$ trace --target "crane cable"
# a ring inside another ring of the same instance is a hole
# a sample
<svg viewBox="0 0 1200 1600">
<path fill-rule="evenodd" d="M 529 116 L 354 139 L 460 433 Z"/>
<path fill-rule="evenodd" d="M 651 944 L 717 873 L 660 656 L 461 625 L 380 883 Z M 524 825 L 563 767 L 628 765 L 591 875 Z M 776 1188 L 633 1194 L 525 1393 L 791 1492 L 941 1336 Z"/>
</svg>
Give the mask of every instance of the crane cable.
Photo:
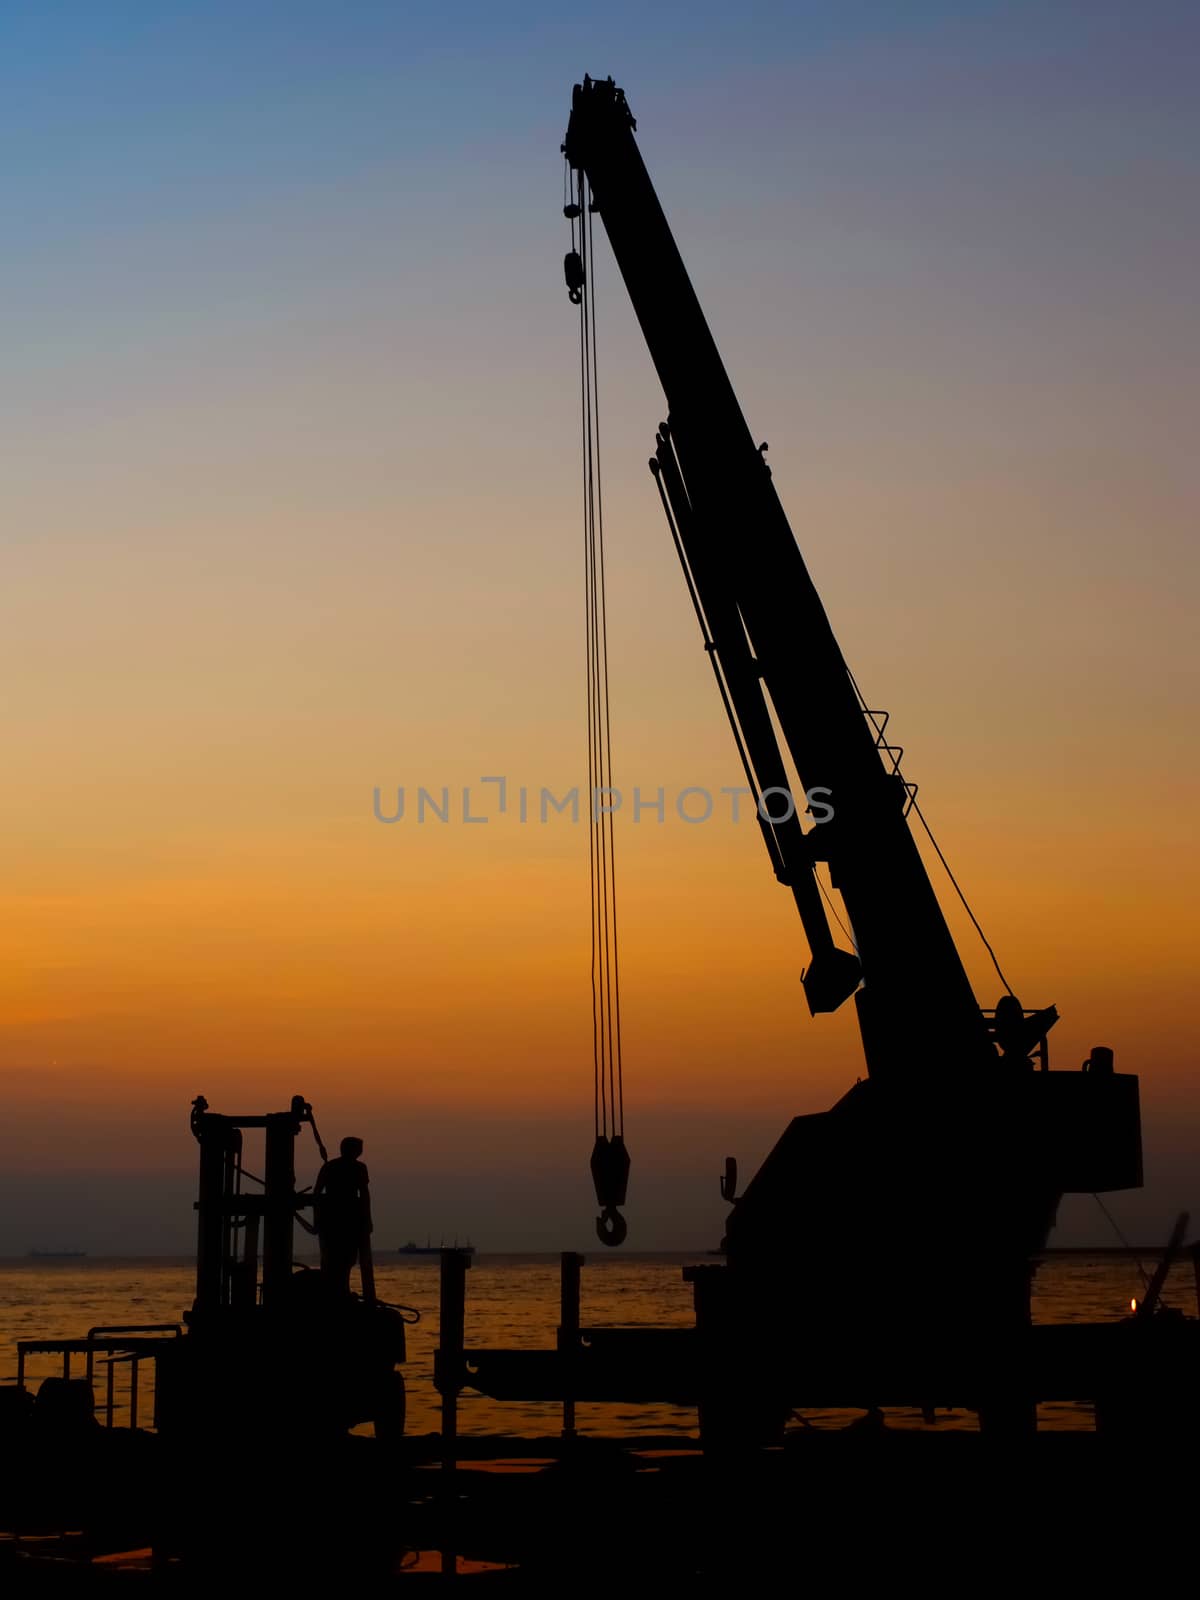
<svg viewBox="0 0 1200 1600">
<path fill-rule="evenodd" d="M 586 175 L 566 167 L 564 212 L 570 221 L 572 249 L 564 264 L 570 299 L 579 306 L 580 406 L 582 448 L 589 863 L 591 915 L 591 968 L 594 1122 L 595 1139 L 590 1165 L 600 1212 L 596 1225 L 601 1241 L 611 1246 L 623 1242 L 627 1230 L 618 1208 L 625 1203 L 629 1163 L 624 1141 L 624 1108 L 615 849 L 604 536 L 595 306 L 591 285 L 594 238 L 594 204 Z"/>
</svg>

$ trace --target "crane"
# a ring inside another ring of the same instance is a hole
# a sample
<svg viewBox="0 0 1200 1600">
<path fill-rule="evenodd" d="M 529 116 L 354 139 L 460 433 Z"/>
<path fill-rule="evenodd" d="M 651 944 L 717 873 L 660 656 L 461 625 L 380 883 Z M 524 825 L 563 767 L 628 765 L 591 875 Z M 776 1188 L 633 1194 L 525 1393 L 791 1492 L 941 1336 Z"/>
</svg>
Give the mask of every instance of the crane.
<svg viewBox="0 0 1200 1600">
<path fill-rule="evenodd" d="M 1055 1007 L 1026 1008 L 1008 988 L 993 1011 L 981 1009 L 914 836 L 915 788 L 905 781 L 882 714 L 872 711 L 858 691 L 776 492 L 766 454 L 747 424 L 635 141 L 636 121 L 614 81 L 586 78 L 575 87 L 563 152 L 573 179 L 567 209 L 586 241 L 595 215 L 605 231 L 667 401 L 650 464 L 750 786 L 775 875 L 793 896 L 811 955 L 800 980 L 811 1013 L 829 1013 L 854 1000 L 866 1074 L 828 1111 L 795 1118 L 740 1196 L 732 1162 L 722 1191 L 731 1202 L 722 1267 L 707 1269 L 700 1326 L 729 1342 L 727 1366 L 754 1370 L 762 1415 L 783 1405 L 798 1361 L 859 1371 L 863 1396 L 892 1389 L 895 1373 L 917 1398 L 946 1390 L 984 1394 L 994 1424 L 1028 1425 L 1029 1409 L 1015 1378 L 996 1378 L 1029 1323 L 1031 1260 L 1045 1241 L 1062 1194 L 1136 1187 L 1142 1182 L 1138 1078 L 1114 1072 L 1112 1051 L 1097 1046 L 1081 1071 L 1050 1071 L 1047 1035 L 1057 1018 Z M 821 865 L 842 900 L 854 948 L 836 942 L 816 874 Z M 589 246 L 566 257 L 567 288 L 585 313 L 592 254 Z M 789 765 L 806 797 L 821 795 L 827 819 L 806 826 Z"/>
</svg>

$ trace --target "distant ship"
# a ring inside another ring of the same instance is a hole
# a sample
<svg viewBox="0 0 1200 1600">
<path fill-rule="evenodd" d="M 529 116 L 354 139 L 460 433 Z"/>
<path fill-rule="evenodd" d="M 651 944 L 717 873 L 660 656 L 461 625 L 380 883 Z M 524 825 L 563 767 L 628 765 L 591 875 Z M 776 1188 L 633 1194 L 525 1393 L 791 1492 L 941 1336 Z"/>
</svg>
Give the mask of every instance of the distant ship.
<svg viewBox="0 0 1200 1600">
<path fill-rule="evenodd" d="M 475 1252 L 475 1247 L 470 1244 L 459 1244 L 457 1240 L 452 1244 L 448 1246 L 443 1243 L 435 1247 L 427 1240 L 426 1245 L 422 1246 L 411 1240 L 397 1248 L 397 1253 L 407 1255 L 439 1255 L 443 1248 L 452 1248 L 472 1257 Z"/>
<path fill-rule="evenodd" d="M 80 1250 L 55 1250 L 33 1249 L 27 1253 L 29 1259 L 68 1260 L 86 1259 L 88 1252 Z"/>
</svg>

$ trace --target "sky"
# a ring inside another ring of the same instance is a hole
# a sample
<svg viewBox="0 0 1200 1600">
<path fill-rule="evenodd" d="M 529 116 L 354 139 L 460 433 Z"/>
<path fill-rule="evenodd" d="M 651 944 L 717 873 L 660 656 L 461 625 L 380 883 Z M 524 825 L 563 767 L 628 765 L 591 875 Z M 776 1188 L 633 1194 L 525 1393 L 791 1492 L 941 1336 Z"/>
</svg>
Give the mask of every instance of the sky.
<svg viewBox="0 0 1200 1600">
<path fill-rule="evenodd" d="M 0 20 L 0 134 L 9 153 L 0 289 L 4 328 L 0 631 L 6 755 L 0 812 L 0 1249 L 186 1250 L 192 1236 L 189 1101 L 257 1113 L 306 1095 L 327 1141 L 358 1132 L 394 1239 L 469 1235 L 483 1248 L 586 1248 L 592 1236 L 587 829 L 514 798 L 586 783 L 576 320 L 562 285 L 561 140 L 575 80 L 612 74 L 628 93 L 644 158 L 843 648 L 869 700 L 887 709 L 926 814 L 1024 1003 L 1060 1007 L 1051 1060 L 1073 1068 L 1099 1043 L 1141 1076 L 1148 1186 L 1107 1202 L 1127 1234 L 1154 1240 L 1200 1195 L 1193 1007 L 1197 920 L 1196 282 L 1200 279 L 1194 8 L 1182 4 L 445 5 L 12 0 Z M 740 771 L 646 466 L 663 400 L 613 263 L 596 263 L 616 781 L 669 796 L 666 819 L 618 817 L 631 1247 L 698 1248 L 720 1237 L 724 1155 L 750 1174 L 793 1115 L 829 1106 L 863 1070 L 852 1012 L 811 1020 L 801 994 L 804 939 L 749 819 L 684 823 L 671 806 L 680 789 L 737 784 Z M 950 897 L 946 908 L 983 1005 L 1000 992 L 984 951 Z M 1093 1200 L 1063 1203 L 1062 1242 L 1112 1242 Z M 417 787 L 453 797 L 451 820 L 415 815 Z"/>
</svg>

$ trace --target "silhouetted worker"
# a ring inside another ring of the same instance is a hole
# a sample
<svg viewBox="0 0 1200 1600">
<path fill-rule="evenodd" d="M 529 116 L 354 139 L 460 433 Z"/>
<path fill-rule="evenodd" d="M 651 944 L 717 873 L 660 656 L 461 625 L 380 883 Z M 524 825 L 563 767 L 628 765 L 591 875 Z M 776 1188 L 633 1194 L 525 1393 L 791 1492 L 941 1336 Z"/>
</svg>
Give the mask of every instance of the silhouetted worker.
<svg viewBox="0 0 1200 1600">
<path fill-rule="evenodd" d="M 367 1167 L 359 1158 L 363 1150 L 363 1140 L 349 1136 L 340 1142 L 340 1156 L 324 1162 L 313 1189 L 316 1225 L 319 1238 L 321 1270 L 334 1288 L 349 1294 L 351 1270 L 358 1258 L 363 1241 L 372 1231 Z"/>
</svg>

